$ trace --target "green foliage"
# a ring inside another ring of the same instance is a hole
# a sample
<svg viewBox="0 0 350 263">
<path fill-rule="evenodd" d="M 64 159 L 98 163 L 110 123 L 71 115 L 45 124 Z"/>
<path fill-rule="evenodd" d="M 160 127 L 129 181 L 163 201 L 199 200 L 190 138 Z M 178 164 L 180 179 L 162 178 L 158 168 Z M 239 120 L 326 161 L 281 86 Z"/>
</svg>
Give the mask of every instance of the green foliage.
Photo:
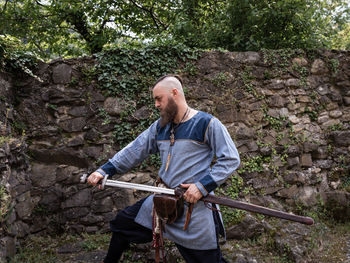
<svg viewBox="0 0 350 263">
<path fill-rule="evenodd" d="M 37 63 L 37 59 L 34 54 L 26 50 L 20 40 L 13 37 L 5 37 L 0 34 L 0 69 L 5 69 L 15 71 L 20 70 L 33 77 L 40 81 L 42 81 L 40 78 L 33 74 L 32 70 L 30 68 L 34 67 Z"/>
<path fill-rule="evenodd" d="M 103 117 L 103 120 L 102 125 L 106 125 L 110 123 L 111 119 L 110 121 L 110 117 L 109 115 L 104 108 L 100 108 L 99 110 L 99 114 L 98 114 L 102 119 Z"/>
<path fill-rule="evenodd" d="M 105 45 L 122 43 L 126 41 L 135 40 L 147 42 L 159 39 L 172 39 L 191 47 L 241 51 L 267 49 L 332 47 L 345 49 L 349 47 L 349 8 L 346 0 L 283 0 L 278 1 L 266 0 L 193 0 L 173 1 L 135 0 L 131 1 L 117 0 L 82 0 L 70 1 L 66 0 L 46 1 L 0 1 L 0 34 L 20 38 L 28 49 L 36 52 L 42 58 L 50 58 L 78 56 L 100 52 Z"/>
<path fill-rule="evenodd" d="M 81 244 L 82 248 L 86 251 L 92 251 L 101 249 L 105 248 L 105 247 L 108 243 L 109 245 L 110 237 L 109 235 L 102 234 L 98 234 L 90 235 L 92 234 L 83 233 L 82 236 L 84 240 Z"/>
<path fill-rule="evenodd" d="M 146 45 L 129 44 L 105 47 L 107 48 L 96 55 L 98 64 L 93 68 L 89 70 L 89 75 L 93 74 L 97 79 L 102 93 L 106 96 L 118 97 L 126 106 L 121 114 L 119 119 L 113 130 L 114 139 L 120 148 L 124 147 L 152 124 L 156 120 L 159 118 L 159 112 L 155 109 L 152 95 L 151 88 L 156 79 L 166 74 L 177 72 L 181 72 L 186 74 L 189 69 L 193 72 L 191 67 L 187 66 L 198 57 L 198 50 L 190 49 L 183 45 L 172 42 L 159 42 Z M 146 107 L 149 114 L 148 118 L 140 119 L 136 122 L 130 120 L 136 111 L 142 107 Z M 99 109 L 99 116 L 103 118 L 103 125 L 109 124 L 111 119 L 107 112 L 103 109 Z M 150 164 L 160 167 L 160 161 L 158 156 L 152 156 L 141 167 Z"/>
<path fill-rule="evenodd" d="M 275 117 L 271 116 L 266 113 L 264 113 L 264 117 L 263 115 L 264 120 L 268 122 L 271 127 L 272 128 L 277 131 L 283 130 L 281 129 L 286 126 L 289 123 L 286 123 L 287 119 L 287 117 L 283 116 Z"/>
<path fill-rule="evenodd" d="M 241 167 L 236 171 L 240 174 L 245 173 L 259 172 L 263 172 L 264 171 L 264 167 L 263 165 L 267 163 L 270 163 L 271 159 L 270 157 L 264 157 L 259 155 L 249 158 L 244 158 L 242 161 Z"/>
<path fill-rule="evenodd" d="M 330 131 L 337 131 L 346 130 L 346 126 L 342 123 L 337 123 L 339 124 L 334 124 L 327 127 L 327 130 Z"/>
<path fill-rule="evenodd" d="M 221 72 L 217 74 L 216 74 L 212 80 L 211 78 L 211 81 L 215 87 L 222 89 L 225 89 L 226 85 L 227 82 L 229 77 L 228 76 L 226 73 L 222 72 Z"/>
<path fill-rule="evenodd" d="M 329 62 L 329 66 L 333 76 L 336 76 L 338 72 L 339 68 L 339 65 L 340 63 L 338 59 L 333 58 L 333 60 L 332 58 Z"/>
<path fill-rule="evenodd" d="M 313 110 L 311 108 L 307 107 L 306 107 L 304 112 L 308 115 L 311 121 L 317 121 L 319 113 L 317 109 Z"/>
<path fill-rule="evenodd" d="M 242 191 L 243 187 L 243 178 L 238 175 L 234 175 L 228 180 L 227 180 L 225 184 L 227 185 L 225 188 L 221 187 L 218 188 L 218 193 L 222 195 L 226 196 L 232 199 L 236 199 L 239 197 L 239 193 Z M 222 206 L 221 205 L 220 210 L 222 213 L 224 224 L 228 226 L 236 224 L 242 221 L 243 217 L 245 216 L 246 212 L 242 210 L 229 208 L 229 207 Z"/>
<path fill-rule="evenodd" d="M 77 247 L 78 252 L 80 247 L 86 254 L 86 251 L 106 250 L 109 243 L 110 238 L 110 234 L 91 234 L 83 233 L 79 236 L 66 234 L 64 235 L 54 237 L 52 236 L 31 236 L 25 240 L 26 241 L 20 245 L 22 245 L 17 253 L 8 263 L 35 263 L 40 262 L 44 263 L 61 262 L 65 262 L 73 260 L 68 257 L 72 255 L 57 254 L 57 252 L 60 247 L 69 245 Z"/>
<path fill-rule="evenodd" d="M 229 50 L 236 50 L 241 51 L 248 50 L 294 48 L 306 48 L 329 47 L 331 43 L 329 40 L 339 31 L 346 20 L 344 13 L 348 12 L 346 8 L 336 8 L 341 6 L 346 7 L 346 1 L 327 1 L 295 0 L 277 1 L 267 0 L 263 1 L 257 0 L 236 0 L 232 1 L 216 1 L 213 9 L 214 13 L 208 12 L 204 13 L 203 10 L 208 1 L 194 1 L 191 9 L 193 16 L 186 16 L 187 8 L 183 10 L 184 14 L 179 27 L 174 27 L 174 35 L 180 38 L 182 37 L 187 45 L 206 48 L 216 48 L 220 47 Z"/>
<path fill-rule="evenodd" d="M 96 72 L 101 89 L 108 95 L 118 96 L 131 99 L 136 99 L 142 103 L 151 101 L 149 89 L 154 81 L 159 77 L 165 74 L 173 73 L 179 67 L 180 63 L 189 62 L 193 59 L 197 58 L 198 54 L 196 50 L 190 49 L 183 45 L 175 42 L 160 42 L 147 45 L 119 45 L 115 47 L 108 47 L 102 52 L 97 54 L 98 64 L 96 68 Z"/>
<path fill-rule="evenodd" d="M 347 50 L 349 50 L 350 48 L 350 22 L 346 22 L 348 23 L 342 25 L 336 36 L 332 39 L 332 47 L 336 49 Z"/>
<path fill-rule="evenodd" d="M 11 202 L 11 198 L 5 186 L 1 185 L 0 188 L 0 226 L 2 226 L 2 225 L 6 219 L 11 207 L 10 208 Z"/>
</svg>

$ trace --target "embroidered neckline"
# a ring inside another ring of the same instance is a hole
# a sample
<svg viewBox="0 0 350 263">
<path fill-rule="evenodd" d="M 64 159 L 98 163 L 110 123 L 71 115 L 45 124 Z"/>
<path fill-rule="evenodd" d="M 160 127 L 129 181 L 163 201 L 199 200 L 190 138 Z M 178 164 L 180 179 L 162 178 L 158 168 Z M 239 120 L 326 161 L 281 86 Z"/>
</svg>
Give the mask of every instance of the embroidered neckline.
<svg viewBox="0 0 350 263">
<path fill-rule="evenodd" d="M 175 133 L 177 129 L 180 125 L 185 119 L 189 114 L 190 113 L 190 109 L 191 108 L 187 107 L 186 111 L 183 116 L 179 123 L 174 126 L 174 125 L 173 121 L 171 124 L 170 137 L 170 146 L 173 146 L 175 143 Z"/>
</svg>

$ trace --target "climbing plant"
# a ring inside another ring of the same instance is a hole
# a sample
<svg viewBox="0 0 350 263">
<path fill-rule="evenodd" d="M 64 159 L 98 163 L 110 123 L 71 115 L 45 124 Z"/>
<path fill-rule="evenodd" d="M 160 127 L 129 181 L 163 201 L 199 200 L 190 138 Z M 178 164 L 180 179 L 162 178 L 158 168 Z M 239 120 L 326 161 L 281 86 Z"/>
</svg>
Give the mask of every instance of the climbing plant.
<svg viewBox="0 0 350 263">
<path fill-rule="evenodd" d="M 143 131 L 149 127 L 155 120 L 159 118 L 159 114 L 154 105 L 151 90 L 153 83 L 160 77 L 166 74 L 179 73 L 187 73 L 192 75 L 193 71 L 189 66 L 199 55 L 199 51 L 188 48 L 184 45 L 172 42 L 158 42 L 147 45 L 127 44 L 107 47 L 104 51 L 96 54 L 97 60 L 97 65 L 91 72 L 96 75 L 99 84 L 99 88 L 105 96 L 111 96 L 116 97 L 124 101 L 127 106 L 121 114 L 119 123 L 114 126 L 114 137 L 121 148 L 134 139 Z M 130 121 L 130 117 L 141 107 L 146 107 L 149 114 L 147 118 L 138 119 L 138 122 Z M 155 164 L 154 158 L 150 161 Z M 106 114 L 106 112 L 101 111 L 100 113 Z M 107 115 L 104 119 L 108 119 Z"/>
</svg>

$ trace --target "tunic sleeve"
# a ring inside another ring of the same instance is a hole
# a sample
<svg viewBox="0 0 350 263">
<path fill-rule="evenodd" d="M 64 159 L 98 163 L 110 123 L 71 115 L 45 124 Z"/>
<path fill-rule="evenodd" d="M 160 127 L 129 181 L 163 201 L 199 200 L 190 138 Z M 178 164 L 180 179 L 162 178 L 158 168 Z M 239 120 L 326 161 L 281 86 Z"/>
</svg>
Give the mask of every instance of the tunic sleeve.
<svg viewBox="0 0 350 263">
<path fill-rule="evenodd" d="M 240 163 L 239 155 L 235 145 L 231 138 L 231 137 L 226 128 L 217 118 L 213 117 L 209 124 L 205 137 L 206 142 L 212 150 L 214 155 L 217 157 L 216 163 L 212 167 L 210 173 L 205 176 L 196 183 L 196 185 L 203 195 L 205 196 L 212 191 L 226 180 L 238 167 Z"/>
<path fill-rule="evenodd" d="M 146 130 L 138 136 L 135 140 L 130 143 L 120 151 L 113 156 L 109 161 L 96 170 L 104 176 L 107 174 L 110 176 L 117 174 L 121 174 L 125 173 L 134 167 L 139 164 L 144 160 L 151 154 L 159 152 L 156 142 L 157 129 L 158 121 L 156 121 Z"/>
</svg>

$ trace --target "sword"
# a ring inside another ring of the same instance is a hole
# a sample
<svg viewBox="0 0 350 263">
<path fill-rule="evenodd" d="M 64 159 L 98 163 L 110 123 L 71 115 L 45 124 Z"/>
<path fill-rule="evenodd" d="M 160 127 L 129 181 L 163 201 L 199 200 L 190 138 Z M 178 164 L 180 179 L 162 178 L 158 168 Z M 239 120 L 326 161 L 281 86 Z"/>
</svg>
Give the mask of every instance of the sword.
<svg viewBox="0 0 350 263">
<path fill-rule="evenodd" d="M 206 196 L 201 198 L 200 200 L 206 203 L 213 203 L 251 212 L 288 220 L 308 225 L 314 225 L 314 220 L 309 217 L 300 216 L 285 212 L 252 204 L 240 201 L 230 199 L 226 197 L 221 197 L 210 194 Z M 109 186 L 127 189 L 131 189 L 144 191 L 163 194 L 174 195 L 182 196 L 186 190 L 181 188 L 172 189 L 159 187 L 140 184 L 119 181 L 113 180 L 109 180 L 108 175 L 104 177 L 101 183 L 101 189 L 104 189 L 105 186 Z M 86 183 L 87 174 L 83 174 L 80 179 L 81 183 Z"/>
</svg>

